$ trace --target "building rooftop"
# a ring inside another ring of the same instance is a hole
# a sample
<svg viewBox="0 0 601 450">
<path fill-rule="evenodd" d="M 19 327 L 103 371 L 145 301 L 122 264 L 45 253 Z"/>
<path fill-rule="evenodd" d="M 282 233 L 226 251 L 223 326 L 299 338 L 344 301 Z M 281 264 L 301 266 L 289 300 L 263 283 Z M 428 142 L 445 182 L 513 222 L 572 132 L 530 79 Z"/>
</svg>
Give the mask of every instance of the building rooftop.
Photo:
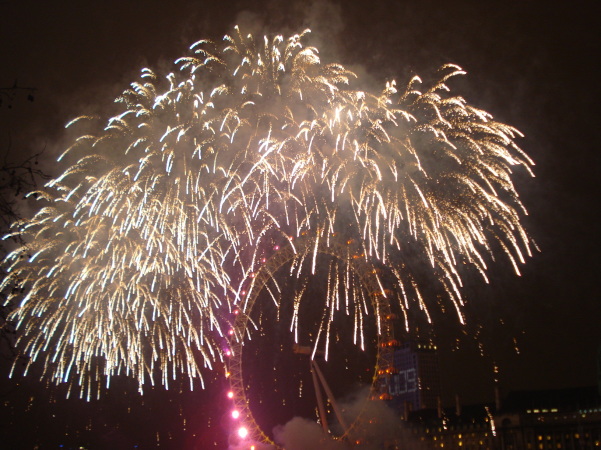
<svg viewBox="0 0 601 450">
<path fill-rule="evenodd" d="M 587 387 L 569 388 L 565 389 L 516 391 L 509 393 L 504 400 L 500 412 L 505 413 L 526 412 L 536 410 L 540 411 L 545 410 L 551 412 L 563 411 L 596 410 L 601 409 L 601 396 L 596 386 Z"/>
</svg>

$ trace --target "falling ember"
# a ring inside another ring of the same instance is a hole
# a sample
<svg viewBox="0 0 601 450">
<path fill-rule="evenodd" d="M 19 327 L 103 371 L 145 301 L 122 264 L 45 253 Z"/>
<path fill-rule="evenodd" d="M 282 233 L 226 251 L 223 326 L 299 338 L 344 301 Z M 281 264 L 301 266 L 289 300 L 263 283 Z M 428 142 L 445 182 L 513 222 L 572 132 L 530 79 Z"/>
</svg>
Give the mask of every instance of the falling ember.
<svg viewBox="0 0 601 450">
<path fill-rule="evenodd" d="M 80 384 L 81 394 L 89 397 L 99 383 L 109 384 L 110 377 L 124 373 L 137 379 L 139 388 L 157 379 L 165 385 L 179 372 L 193 381 L 225 359 L 223 340 L 231 326 L 231 316 L 246 311 L 246 293 L 267 254 L 297 244 L 296 238 L 309 234 L 318 243 L 337 233 L 361 250 L 353 255 L 388 269 L 392 299 L 407 319 L 407 311 L 414 307 L 429 317 L 429 303 L 420 288 L 414 262 L 426 263 L 462 322 L 462 273 L 470 266 L 486 280 L 487 265 L 497 248 L 507 256 L 517 272 L 533 245 L 519 221 L 525 213 L 511 178 L 519 165 L 529 173 L 533 163 L 514 141 L 521 133 L 449 92 L 448 81 L 464 72 L 456 65 L 443 65 L 436 82 L 424 85 L 417 76 L 400 90 L 392 80 L 376 93 L 352 89 L 354 74 L 338 64 L 322 64 L 316 48 L 304 45 L 308 31 L 285 39 L 281 36 L 256 39 L 236 28 L 221 45 L 205 40 L 192 45 L 190 54 L 175 61 L 176 69 L 162 77 L 147 69 L 117 100 L 124 109 L 92 132 L 80 136 L 60 157 L 66 170 L 37 195 L 42 204 L 33 218 L 15 224 L 13 233 L 28 243 L 9 254 L 4 263 L 7 273 L 1 285 L 10 301 L 18 305 L 9 318 L 17 324 L 23 353 L 46 365 L 45 375 L 54 381 Z M 362 331 L 364 305 L 333 297 L 328 309 L 344 307 L 355 317 L 358 335 Z M 312 264 L 298 264 L 295 270 L 316 272 L 315 252 L 302 256 Z M 71 127 L 91 119 L 83 116 L 69 123 Z M 330 326 L 325 324 L 323 341 L 328 342 Z M 344 266 L 331 269 L 344 279 Z"/>
</svg>

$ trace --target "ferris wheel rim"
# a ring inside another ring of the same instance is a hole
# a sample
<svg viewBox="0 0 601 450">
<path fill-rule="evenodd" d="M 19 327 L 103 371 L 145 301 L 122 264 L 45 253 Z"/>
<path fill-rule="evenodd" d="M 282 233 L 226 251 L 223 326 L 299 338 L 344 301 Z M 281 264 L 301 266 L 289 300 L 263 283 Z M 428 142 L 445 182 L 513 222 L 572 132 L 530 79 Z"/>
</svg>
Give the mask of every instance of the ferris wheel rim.
<svg viewBox="0 0 601 450">
<path fill-rule="evenodd" d="M 270 279 L 276 275 L 277 271 L 304 251 L 311 250 L 317 253 L 334 257 L 348 263 L 360 280 L 363 287 L 367 292 L 376 316 L 377 326 L 377 355 L 371 385 L 372 391 L 383 363 L 387 361 L 384 355 L 390 351 L 385 344 L 391 341 L 394 333 L 391 318 L 390 300 L 378 277 L 374 266 L 352 239 L 343 240 L 334 233 L 326 239 L 322 237 L 306 234 L 295 241 L 295 245 L 289 245 L 277 250 L 253 276 L 246 298 L 240 301 L 242 308 L 238 309 L 232 329 L 229 348 L 231 353 L 227 366 L 228 379 L 233 403 L 247 431 L 246 439 L 253 442 L 277 446 L 257 423 L 251 410 L 244 386 L 242 363 L 242 356 L 245 338 L 249 333 L 247 329 L 250 316 L 258 296 Z M 343 439 L 356 427 L 360 414 L 338 439 Z M 340 253 L 346 253 L 346 258 Z"/>
</svg>

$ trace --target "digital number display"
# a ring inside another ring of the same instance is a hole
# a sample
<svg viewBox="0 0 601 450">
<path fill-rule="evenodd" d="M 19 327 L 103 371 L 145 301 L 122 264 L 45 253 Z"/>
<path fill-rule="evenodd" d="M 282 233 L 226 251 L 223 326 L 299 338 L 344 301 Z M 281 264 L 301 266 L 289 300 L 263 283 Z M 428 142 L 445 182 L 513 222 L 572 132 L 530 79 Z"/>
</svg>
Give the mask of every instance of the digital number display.
<svg viewBox="0 0 601 450">
<path fill-rule="evenodd" d="M 417 385 L 416 369 L 408 369 L 406 370 L 400 371 L 392 376 L 392 379 L 390 385 L 390 395 L 400 395 L 417 391 Z"/>
</svg>

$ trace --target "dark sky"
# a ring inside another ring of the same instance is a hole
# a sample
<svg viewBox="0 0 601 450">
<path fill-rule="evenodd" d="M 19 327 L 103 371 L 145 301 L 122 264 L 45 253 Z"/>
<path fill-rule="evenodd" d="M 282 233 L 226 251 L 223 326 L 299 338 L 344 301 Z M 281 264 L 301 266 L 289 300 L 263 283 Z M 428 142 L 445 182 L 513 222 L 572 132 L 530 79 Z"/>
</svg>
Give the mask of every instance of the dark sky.
<svg viewBox="0 0 601 450">
<path fill-rule="evenodd" d="M 36 88 L 34 103 L 18 92 L 10 109 L 6 98 L 0 107 L 0 148 L 9 150 L 8 159 L 45 149 L 43 165 L 50 174 L 57 175 L 61 167 L 53 162 L 65 142 L 64 124 L 76 115 L 109 111 L 113 100 L 145 65 L 160 70 L 185 53 L 189 44 L 207 36 L 218 40 L 238 22 L 257 34 L 298 32 L 307 27 L 313 29 L 311 43 L 318 47 L 325 62 L 341 62 L 379 89 L 392 77 L 402 84 L 413 74 L 429 75 L 445 62 L 458 63 L 469 75 L 450 84 L 472 104 L 491 112 L 496 119 L 514 125 L 525 134 L 520 146 L 534 159 L 536 179 L 517 172 L 518 191 L 530 214 L 523 222 L 542 251 L 529 260 L 517 278 L 503 262 L 490 267 L 491 284 L 486 286 L 478 279 L 466 280 L 469 331 L 483 324 L 484 357 L 479 356 L 478 342 L 463 337 L 459 350 L 453 351 L 455 337 L 463 335 L 450 316 L 441 318 L 439 334 L 444 382 L 448 400 L 457 392 L 469 403 L 492 399 L 492 366 L 497 363 L 502 390 L 572 387 L 597 383 L 596 359 L 601 340 L 598 189 L 600 172 L 599 103 L 599 21 L 592 2 L 506 1 L 365 1 L 323 2 L 231 1 L 215 2 L 153 1 L 48 2 L 0 1 L 0 88 L 18 86 Z M 519 354 L 513 349 L 516 337 Z"/>
</svg>

